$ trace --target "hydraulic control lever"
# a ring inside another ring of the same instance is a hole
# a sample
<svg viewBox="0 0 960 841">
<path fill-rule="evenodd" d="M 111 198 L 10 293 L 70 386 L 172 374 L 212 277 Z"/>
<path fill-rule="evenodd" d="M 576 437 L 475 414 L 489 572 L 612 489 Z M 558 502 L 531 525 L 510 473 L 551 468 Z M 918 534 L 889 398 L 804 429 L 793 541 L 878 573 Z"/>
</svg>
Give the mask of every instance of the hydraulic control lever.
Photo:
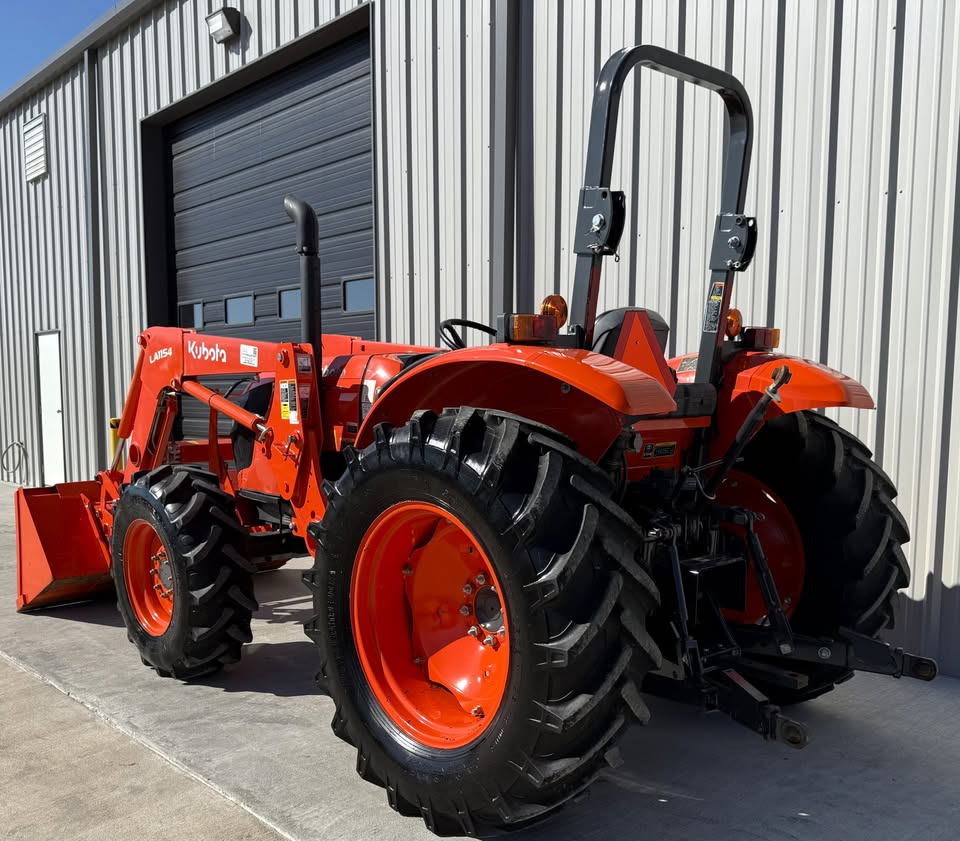
<svg viewBox="0 0 960 841">
<path fill-rule="evenodd" d="M 779 390 L 791 380 L 791 373 L 787 364 L 774 369 L 772 381 L 751 411 L 746 417 L 717 469 L 703 487 L 703 492 L 707 499 L 715 498 L 717 490 L 726 478 L 761 425 L 772 401 L 780 402 Z"/>
</svg>

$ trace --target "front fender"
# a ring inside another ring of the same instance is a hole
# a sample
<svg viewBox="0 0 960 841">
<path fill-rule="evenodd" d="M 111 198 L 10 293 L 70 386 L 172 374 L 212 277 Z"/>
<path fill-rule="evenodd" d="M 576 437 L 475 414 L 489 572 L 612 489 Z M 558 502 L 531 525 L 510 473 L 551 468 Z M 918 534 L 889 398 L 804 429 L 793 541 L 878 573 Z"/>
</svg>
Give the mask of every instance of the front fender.
<svg viewBox="0 0 960 841">
<path fill-rule="evenodd" d="M 725 380 L 733 382 L 729 400 L 736 401 L 742 397 L 761 393 L 773 382 L 773 370 L 786 363 L 791 371 L 791 380 L 780 392 L 781 402 L 776 406 L 783 414 L 808 409 L 843 407 L 874 409 L 875 403 L 864 386 L 842 373 L 822 364 L 790 355 L 747 351 L 736 354 L 728 364 L 725 373 Z"/>
<path fill-rule="evenodd" d="M 676 404 L 658 380 L 617 360 L 585 350 L 521 345 L 494 344 L 486 347 L 465 349 L 441 354 L 418 365 L 396 379 L 378 397 L 364 419 L 355 442 L 364 447 L 373 440 L 373 428 L 382 421 L 401 426 L 420 408 L 440 412 L 444 407 L 471 406 L 509 412 L 557 429 L 575 440 L 582 454 L 598 462 L 623 428 L 628 416 L 669 413 L 675 410 Z"/>
</svg>

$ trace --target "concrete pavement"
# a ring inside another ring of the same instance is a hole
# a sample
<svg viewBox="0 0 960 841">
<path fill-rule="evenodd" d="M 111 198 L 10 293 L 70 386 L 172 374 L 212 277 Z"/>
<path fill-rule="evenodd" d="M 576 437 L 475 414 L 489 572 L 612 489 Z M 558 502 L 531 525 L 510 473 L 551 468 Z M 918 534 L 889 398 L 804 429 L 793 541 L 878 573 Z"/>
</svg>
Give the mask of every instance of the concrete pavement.
<svg viewBox="0 0 960 841">
<path fill-rule="evenodd" d="M 960 836 L 960 739 L 955 723 L 960 707 L 960 681 L 943 677 L 931 685 L 863 675 L 794 713 L 811 726 L 814 742 L 803 752 L 765 743 L 720 715 L 709 716 L 654 698 L 651 725 L 631 732 L 623 743 L 624 765 L 596 785 L 589 796 L 546 825 L 512 836 L 517 841 L 572 839 L 687 841 L 694 839 L 797 839 L 801 841 L 956 841 Z M 315 655 L 299 624 L 310 614 L 296 567 L 260 575 L 256 592 L 262 606 L 254 621 L 254 638 L 241 663 L 215 677 L 193 684 L 161 679 L 140 664 L 111 601 L 73 606 L 24 615 L 14 613 L 14 560 L 12 487 L 0 488 L 0 653 L 36 672 L 133 738 L 240 804 L 290 838 L 354 841 L 375 838 L 432 839 L 419 821 L 399 817 L 388 808 L 382 791 L 356 777 L 354 752 L 330 732 L 331 702 L 314 691 Z"/>
<path fill-rule="evenodd" d="M 212 841 L 276 841 L 282 837 L 247 812 L 98 718 L 94 713 L 41 680 L 0 658 L 0 825 L 8 841 L 95 841 L 99 839 L 166 841 L 171 838 L 194 838 Z"/>
</svg>

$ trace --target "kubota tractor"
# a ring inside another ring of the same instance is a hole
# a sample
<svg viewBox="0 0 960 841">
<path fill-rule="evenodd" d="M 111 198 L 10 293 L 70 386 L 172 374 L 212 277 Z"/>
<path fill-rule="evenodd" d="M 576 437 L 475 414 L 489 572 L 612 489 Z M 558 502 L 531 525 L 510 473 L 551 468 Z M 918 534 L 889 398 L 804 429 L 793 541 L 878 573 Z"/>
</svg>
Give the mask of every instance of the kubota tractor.
<svg viewBox="0 0 960 841">
<path fill-rule="evenodd" d="M 162 676 L 190 680 L 237 661 L 251 633 L 256 571 L 308 552 L 316 561 L 305 577 L 316 612 L 304 629 L 320 653 L 319 686 L 336 702 L 333 731 L 356 748 L 359 775 L 384 788 L 394 810 L 422 817 L 437 834 L 472 834 L 540 819 L 584 789 L 617 755 L 616 743 L 628 725 L 649 720 L 643 693 L 663 693 L 727 714 L 764 737 L 802 747 L 808 732 L 779 707 L 817 697 L 860 670 L 931 680 L 937 666 L 876 639 L 893 621 L 893 599 L 910 577 L 902 550 L 909 530 L 894 505 L 895 487 L 859 440 L 815 410 L 828 407 L 874 408 L 862 385 L 821 364 L 776 353 L 778 330 L 743 327 L 730 302 L 734 276 L 750 264 L 758 227 L 743 211 L 752 136 L 752 111 L 744 87 L 731 75 L 663 49 L 642 45 L 614 54 L 597 80 L 574 245 L 578 259 L 571 307 L 554 294 L 537 314 L 501 314 L 495 327 L 454 319 L 440 325 L 448 351 L 321 334 L 317 219 L 307 204 L 288 196 L 285 206 L 298 227 L 304 317 L 300 342 L 268 343 L 209 336 L 167 326 L 146 329 L 118 431 L 126 449 L 95 480 L 16 492 L 19 610 L 82 598 L 112 583 L 130 637 L 145 664 Z M 633 306 L 596 315 L 602 260 L 615 253 L 625 220 L 625 196 L 609 186 L 621 90 L 627 74 L 638 64 L 718 92 L 727 114 L 721 210 L 716 219 L 699 353 L 664 359 L 668 327 L 658 314 Z M 182 400 L 209 406 L 209 441 L 187 442 L 172 435 Z M 239 403 L 209 389 L 199 378 L 228 375 L 250 379 Z M 474 328 L 495 338 L 487 347 L 468 348 L 458 328 Z M 220 415 L 234 421 L 229 438 L 217 435 Z"/>
</svg>

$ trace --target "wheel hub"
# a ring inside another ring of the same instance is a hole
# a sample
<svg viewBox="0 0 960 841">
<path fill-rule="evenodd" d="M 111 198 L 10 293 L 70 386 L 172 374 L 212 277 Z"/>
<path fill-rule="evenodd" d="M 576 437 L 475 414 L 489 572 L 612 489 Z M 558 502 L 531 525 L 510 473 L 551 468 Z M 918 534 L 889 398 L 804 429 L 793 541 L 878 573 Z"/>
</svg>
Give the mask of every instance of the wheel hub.
<svg viewBox="0 0 960 841">
<path fill-rule="evenodd" d="M 359 547 L 351 583 L 351 621 L 361 667 L 375 697 L 392 722 L 415 741 L 431 747 L 454 748 L 470 743 L 488 726 L 504 695 L 509 665 L 508 628 L 492 564 L 470 529 L 451 513 L 431 503 L 403 502 L 386 509 L 370 526 Z"/>
<path fill-rule="evenodd" d="M 497 634 L 503 631 L 504 627 L 503 613 L 500 598 L 494 586 L 488 585 L 479 589 L 476 593 L 473 604 L 473 611 L 480 627 L 489 632 Z"/>
<path fill-rule="evenodd" d="M 175 592 L 173 567 L 163 543 L 153 524 L 144 519 L 138 519 L 130 524 L 124 537 L 123 554 L 123 575 L 126 592 L 135 616 L 144 631 L 153 636 L 160 636 L 167 630 L 172 619 Z"/>
</svg>

